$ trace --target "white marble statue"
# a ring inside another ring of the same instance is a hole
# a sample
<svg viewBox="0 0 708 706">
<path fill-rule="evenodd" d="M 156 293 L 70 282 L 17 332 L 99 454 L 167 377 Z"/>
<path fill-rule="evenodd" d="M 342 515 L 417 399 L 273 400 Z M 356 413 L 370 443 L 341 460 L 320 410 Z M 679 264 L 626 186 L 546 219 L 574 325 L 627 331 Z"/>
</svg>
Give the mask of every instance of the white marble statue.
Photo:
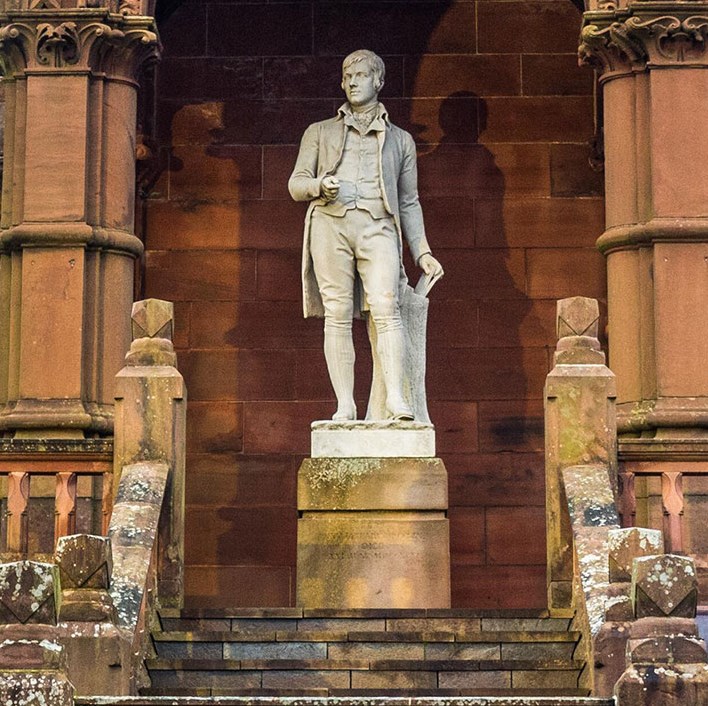
<svg viewBox="0 0 708 706">
<path fill-rule="evenodd" d="M 428 301 L 409 288 L 402 262 L 402 238 L 406 240 L 417 265 L 422 269 L 429 284 L 443 275 L 442 265 L 432 256 L 426 237 L 417 189 L 416 149 L 412 135 L 391 123 L 387 111 L 377 98 L 384 82 L 384 63 L 375 53 L 361 49 L 347 56 L 343 63 L 342 87 L 347 99 L 333 118 L 310 125 L 304 133 L 295 167 L 288 184 L 293 199 L 310 202 L 306 217 L 303 252 L 303 286 L 304 316 L 324 317 L 324 348 L 328 371 L 337 399 L 336 421 L 356 420 L 357 412 L 353 395 L 355 354 L 352 337 L 352 318 L 360 312 L 367 312 L 375 366 L 367 419 L 415 420 L 429 423 L 422 379 L 425 367 L 425 325 Z M 411 330 L 419 327 L 422 320 L 423 332 Z"/>
</svg>

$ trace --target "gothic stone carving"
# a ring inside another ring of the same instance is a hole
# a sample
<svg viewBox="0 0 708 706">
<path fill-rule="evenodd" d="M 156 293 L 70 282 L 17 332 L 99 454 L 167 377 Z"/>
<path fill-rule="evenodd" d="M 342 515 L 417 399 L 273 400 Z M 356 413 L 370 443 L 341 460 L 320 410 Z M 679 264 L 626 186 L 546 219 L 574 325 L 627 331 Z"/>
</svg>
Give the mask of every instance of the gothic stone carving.
<svg viewBox="0 0 708 706">
<path fill-rule="evenodd" d="M 38 16 L 25 12 L 11 12 L 0 16 L 0 58 L 6 78 L 21 75 L 27 70 L 52 68 L 102 71 L 109 75 L 135 80 L 140 69 L 146 62 L 157 60 L 159 53 L 159 42 L 152 18 L 109 15 L 103 10 L 85 10 L 66 19 L 66 14 L 44 12 Z"/>
<path fill-rule="evenodd" d="M 708 14 L 696 14 L 696 3 L 662 5 L 654 10 L 610 9 L 585 13 L 579 48 L 580 61 L 591 65 L 604 73 L 637 71 L 647 67 L 665 65 L 705 65 L 708 61 L 706 51 L 706 38 L 708 34 Z"/>
</svg>

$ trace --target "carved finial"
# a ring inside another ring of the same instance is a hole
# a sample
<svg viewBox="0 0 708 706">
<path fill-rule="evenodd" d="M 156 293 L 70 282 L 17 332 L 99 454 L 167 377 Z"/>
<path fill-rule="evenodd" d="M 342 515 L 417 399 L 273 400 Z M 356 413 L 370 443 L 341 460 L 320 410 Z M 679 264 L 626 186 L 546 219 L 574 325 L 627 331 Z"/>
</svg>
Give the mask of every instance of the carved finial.
<svg viewBox="0 0 708 706">
<path fill-rule="evenodd" d="M 83 534 L 62 537 L 58 540 L 54 558 L 59 570 L 62 589 L 96 588 L 103 589 L 109 588 L 112 565 L 111 545 L 109 537 Z"/>
<path fill-rule="evenodd" d="M 674 617 L 695 618 L 698 598 L 698 587 L 695 563 L 691 558 L 677 555 L 665 554 L 636 558 L 633 563 L 631 595 L 636 618 L 653 617 Z"/>
<path fill-rule="evenodd" d="M 630 582 L 634 559 L 642 556 L 657 555 L 664 551 L 662 531 L 636 527 L 631 528 L 611 529 L 608 534 L 609 568 L 610 583 Z"/>
<path fill-rule="evenodd" d="M 0 625 L 37 623 L 47 625 L 56 625 L 57 609 L 59 604 L 57 571 L 55 565 L 31 561 L 22 561 L 0 565 Z"/>
<path fill-rule="evenodd" d="M 162 365 L 174 366 L 177 362 L 172 342 L 174 313 L 174 306 L 172 302 L 156 299 L 148 299 L 133 303 L 132 312 L 132 330 L 133 342 L 130 350 L 126 357 L 126 363 L 130 366 L 139 366 Z"/>
<path fill-rule="evenodd" d="M 132 332 L 133 340 L 141 338 L 164 338 L 171 341 L 173 336 L 174 306 L 172 302 L 156 299 L 148 299 L 133 303 L 132 311 Z"/>
<path fill-rule="evenodd" d="M 570 336 L 588 336 L 594 338 L 598 338 L 599 306 L 597 300 L 585 297 L 572 297 L 557 301 L 557 332 L 558 338 Z"/>
<path fill-rule="evenodd" d="M 558 341 L 555 357 L 555 364 L 604 364 L 605 360 L 604 354 L 600 349 L 598 338 L 599 318 L 599 306 L 597 300 L 584 297 L 573 297 L 557 301 L 557 311 L 556 326 Z"/>
</svg>

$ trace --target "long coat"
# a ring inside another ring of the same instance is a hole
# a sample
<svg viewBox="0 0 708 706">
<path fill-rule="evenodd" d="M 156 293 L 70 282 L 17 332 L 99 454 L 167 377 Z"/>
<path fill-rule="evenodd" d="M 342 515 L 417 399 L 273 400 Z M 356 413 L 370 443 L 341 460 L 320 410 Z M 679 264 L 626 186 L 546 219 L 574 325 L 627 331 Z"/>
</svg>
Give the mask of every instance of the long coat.
<svg viewBox="0 0 708 706">
<path fill-rule="evenodd" d="M 315 207 L 327 203 L 320 195 L 320 184 L 323 177 L 334 174 L 342 159 L 347 127 L 344 122 L 344 105 L 335 117 L 310 125 L 304 133 L 295 167 L 288 184 L 291 196 L 297 201 L 310 201 L 305 221 L 302 262 L 303 309 L 305 317 L 324 317 L 324 309 L 315 277 L 310 250 L 310 224 L 312 211 Z M 415 261 L 430 251 L 425 234 L 422 212 L 419 201 L 417 187 L 416 149 L 412 135 L 389 122 L 385 110 L 381 104 L 381 111 L 386 127 L 384 131 L 377 132 L 379 143 L 379 172 L 384 205 L 394 220 L 399 236 L 399 254 L 402 249 L 401 239 L 405 237 Z M 406 278 L 401 259 L 401 288 L 405 287 Z"/>
</svg>

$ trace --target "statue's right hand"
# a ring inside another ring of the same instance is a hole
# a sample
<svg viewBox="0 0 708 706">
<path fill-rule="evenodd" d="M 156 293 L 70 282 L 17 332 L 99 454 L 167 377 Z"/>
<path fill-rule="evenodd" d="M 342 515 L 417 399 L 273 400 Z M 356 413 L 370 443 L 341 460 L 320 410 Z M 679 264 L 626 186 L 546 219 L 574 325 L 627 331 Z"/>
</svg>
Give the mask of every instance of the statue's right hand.
<svg viewBox="0 0 708 706">
<path fill-rule="evenodd" d="M 336 177 L 330 176 L 325 176 L 322 180 L 320 186 L 320 194 L 328 201 L 332 201 L 336 199 L 340 188 L 340 182 Z"/>
</svg>

